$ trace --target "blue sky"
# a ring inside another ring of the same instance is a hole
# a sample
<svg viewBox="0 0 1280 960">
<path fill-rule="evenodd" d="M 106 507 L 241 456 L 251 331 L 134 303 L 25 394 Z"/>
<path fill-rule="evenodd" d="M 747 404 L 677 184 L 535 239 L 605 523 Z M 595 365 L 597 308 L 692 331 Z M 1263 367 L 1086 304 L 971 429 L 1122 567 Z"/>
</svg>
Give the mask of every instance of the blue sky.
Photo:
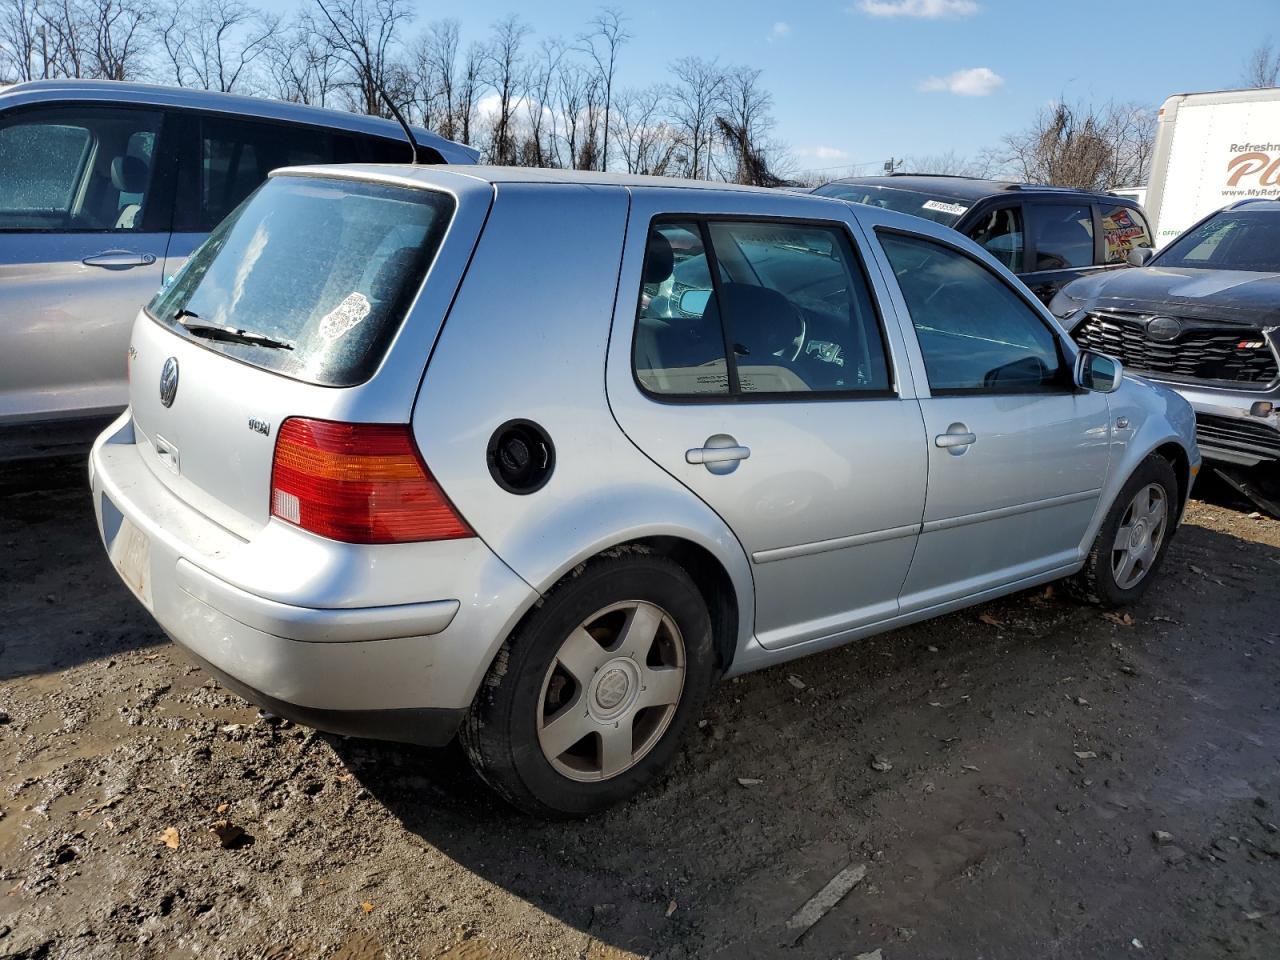
<svg viewBox="0 0 1280 960">
<path fill-rule="evenodd" d="M 1157 0 L 1143 4 L 1096 0 L 838 0 L 834 2 L 743 0 L 650 0 L 644 3 L 614 2 L 625 12 L 633 39 L 621 53 L 620 84 L 641 86 L 664 79 L 669 61 L 690 54 L 763 68 L 763 80 L 774 96 L 778 136 L 790 145 L 798 168 L 845 167 L 856 162 L 880 162 L 891 155 L 970 154 L 997 143 L 1002 134 L 1027 126 L 1038 107 L 1058 98 L 1137 101 L 1155 108 L 1171 93 L 1238 87 L 1246 54 L 1264 39 L 1271 23 L 1280 42 L 1280 0 Z M 574 37 L 602 4 L 600 0 L 472 0 L 458 5 L 420 4 L 414 32 L 430 20 L 450 16 L 461 21 L 464 41 L 484 38 L 495 21 L 515 11 L 541 36 Z M 293 5 L 285 0 L 267 0 L 278 10 Z"/>
</svg>

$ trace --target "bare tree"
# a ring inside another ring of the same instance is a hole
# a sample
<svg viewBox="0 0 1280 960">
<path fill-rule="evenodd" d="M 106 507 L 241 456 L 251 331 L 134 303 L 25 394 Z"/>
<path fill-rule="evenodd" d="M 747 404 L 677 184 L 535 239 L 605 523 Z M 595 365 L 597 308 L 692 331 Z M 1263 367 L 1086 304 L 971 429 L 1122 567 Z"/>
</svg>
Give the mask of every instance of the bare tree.
<svg viewBox="0 0 1280 960">
<path fill-rule="evenodd" d="M 457 58 L 460 32 L 458 20 L 433 21 L 418 42 L 415 53 L 420 97 L 423 103 L 423 120 L 430 126 L 433 121 L 437 130 L 448 139 L 457 138 L 456 87 Z"/>
<path fill-rule="evenodd" d="M 591 30 L 580 38 L 584 50 L 596 66 L 598 82 L 603 94 L 602 143 L 600 151 L 600 170 L 606 169 L 608 164 L 613 94 L 619 48 L 631 39 L 624 26 L 626 18 L 619 8 L 609 7 L 601 10 L 589 23 Z"/>
<path fill-rule="evenodd" d="M 600 153 L 599 131 L 603 100 L 601 82 L 594 72 L 574 63 L 565 63 L 559 73 L 557 112 L 563 125 L 562 141 L 568 156 L 558 156 L 558 165 L 574 169 L 587 170 L 597 169 Z"/>
<path fill-rule="evenodd" d="M 680 133 L 680 138 L 686 152 L 682 164 L 684 174 L 694 178 L 710 178 L 713 143 L 716 135 L 716 111 L 721 102 L 725 79 L 724 72 L 716 61 L 707 61 L 697 57 L 683 57 L 671 66 L 676 80 L 669 92 L 673 107 L 672 118 Z"/>
<path fill-rule="evenodd" d="M 667 173 L 680 144 L 678 132 L 668 119 L 671 107 L 666 89 L 661 84 L 638 90 L 624 90 L 617 99 L 617 140 L 627 172 L 632 174 L 663 175 Z"/>
<path fill-rule="evenodd" d="M 42 35 L 41 20 L 36 0 L 6 0 L 0 8 L 0 81 L 7 82 L 27 81 L 48 76 L 48 60 L 40 55 Z"/>
<path fill-rule="evenodd" d="M 555 143 L 558 131 L 557 116 L 551 107 L 554 87 L 566 53 L 563 43 L 555 38 L 543 40 L 539 48 L 539 55 L 528 67 L 523 84 L 525 92 L 525 111 L 527 115 L 527 135 L 524 140 L 519 159 L 522 165 L 541 167 L 551 164 L 555 156 Z"/>
<path fill-rule="evenodd" d="M 150 22 L 150 13 L 142 0 L 57 0 L 39 10 L 42 56 L 48 76 L 57 76 L 117 80 L 135 79 L 146 73 L 144 36 Z"/>
<path fill-rule="evenodd" d="M 1028 182 L 1050 184 L 1097 190 L 1145 182 L 1149 169 L 1154 135 L 1155 119 L 1152 112 L 1134 104 L 1074 105 L 1059 103 L 1040 111 L 1030 128 L 1003 138 L 1002 162 L 1015 178 Z"/>
<path fill-rule="evenodd" d="M 351 75 L 349 83 L 354 92 L 352 106 L 362 112 L 376 116 L 390 116 L 397 108 L 396 104 L 385 102 L 381 93 L 394 85 L 404 97 L 403 83 L 391 84 L 392 79 L 403 80 L 403 76 L 393 77 L 393 48 L 398 27 L 410 20 L 412 16 L 407 0 L 315 0 L 324 20 L 328 25 L 332 44 L 339 58 L 344 61 Z"/>
<path fill-rule="evenodd" d="M 280 99 L 312 105 L 326 106 L 343 65 L 324 31 L 320 30 L 309 12 L 304 11 L 295 15 L 293 22 L 287 28 L 278 30 L 269 38 L 264 56 L 271 92 Z"/>
<path fill-rule="evenodd" d="M 205 0 L 190 6 L 176 0 L 162 11 L 156 26 L 156 31 L 170 63 L 176 84 L 226 92 L 236 91 L 245 81 L 251 64 L 266 53 L 272 38 L 279 30 L 279 18 L 258 12 L 239 0 Z"/>
<path fill-rule="evenodd" d="M 494 28 L 494 36 L 486 51 L 485 64 L 487 71 L 486 79 L 498 98 L 487 155 L 489 162 L 508 165 L 517 163 L 517 140 L 514 127 L 514 117 L 520 92 L 519 87 L 523 71 L 522 46 L 531 29 L 513 14 L 498 22 Z"/>
<path fill-rule="evenodd" d="M 1280 86 L 1280 51 L 1276 50 L 1272 40 L 1269 38 L 1252 51 L 1245 61 L 1244 70 L 1244 82 L 1247 87 L 1260 88 L 1269 88 Z"/>
<path fill-rule="evenodd" d="M 777 186 L 783 181 L 771 169 L 775 165 L 774 146 L 768 139 L 768 134 L 774 123 L 771 113 L 772 95 L 762 88 L 759 82 L 762 71 L 756 68 L 737 67 L 724 74 L 717 123 L 718 130 L 726 148 L 725 162 L 720 172 L 724 179 L 743 184 Z"/>
<path fill-rule="evenodd" d="M 966 157 L 953 150 L 937 154 L 915 156 L 904 159 L 903 169 L 914 173 L 979 178 L 988 178 L 994 173 L 994 160 L 990 153 L 980 153 L 973 157 Z"/>
</svg>

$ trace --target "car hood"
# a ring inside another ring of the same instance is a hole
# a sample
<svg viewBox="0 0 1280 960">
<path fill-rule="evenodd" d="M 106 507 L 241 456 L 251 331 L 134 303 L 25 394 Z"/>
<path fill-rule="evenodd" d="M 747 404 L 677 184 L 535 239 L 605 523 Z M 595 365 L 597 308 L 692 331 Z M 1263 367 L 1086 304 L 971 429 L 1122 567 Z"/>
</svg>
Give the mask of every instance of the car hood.
<svg viewBox="0 0 1280 960">
<path fill-rule="evenodd" d="M 1267 326 L 1280 323 L 1280 273 L 1271 273 L 1150 266 L 1117 270 L 1075 281 L 1063 290 L 1073 300 L 1088 302 L 1094 308 L 1137 313 L 1168 313 L 1186 317 L 1220 320 Z"/>
</svg>

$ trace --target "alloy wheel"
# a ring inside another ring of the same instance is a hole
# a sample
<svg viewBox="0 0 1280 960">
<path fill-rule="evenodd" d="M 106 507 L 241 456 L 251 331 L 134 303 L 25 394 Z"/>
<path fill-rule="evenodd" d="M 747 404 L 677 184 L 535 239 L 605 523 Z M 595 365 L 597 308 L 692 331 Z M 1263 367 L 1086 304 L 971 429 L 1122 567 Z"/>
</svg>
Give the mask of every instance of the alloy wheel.
<svg viewBox="0 0 1280 960">
<path fill-rule="evenodd" d="M 1151 483 L 1139 490 L 1127 507 L 1115 536 L 1111 560 L 1113 576 L 1117 587 L 1122 590 L 1130 590 L 1142 581 L 1154 565 L 1166 534 L 1169 514 L 1166 492 L 1160 484 Z"/>
</svg>

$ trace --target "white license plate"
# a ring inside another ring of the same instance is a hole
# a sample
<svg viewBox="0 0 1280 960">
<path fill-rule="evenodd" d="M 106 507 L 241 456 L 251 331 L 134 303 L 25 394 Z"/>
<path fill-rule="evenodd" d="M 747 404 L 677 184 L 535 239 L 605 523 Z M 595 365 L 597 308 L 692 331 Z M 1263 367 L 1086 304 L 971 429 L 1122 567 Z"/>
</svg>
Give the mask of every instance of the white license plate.
<svg viewBox="0 0 1280 960">
<path fill-rule="evenodd" d="M 113 564 L 123 580 L 149 610 L 152 605 L 150 551 L 149 538 L 127 518 L 123 518 L 116 536 L 112 542 L 109 552 Z"/>
</svg>

